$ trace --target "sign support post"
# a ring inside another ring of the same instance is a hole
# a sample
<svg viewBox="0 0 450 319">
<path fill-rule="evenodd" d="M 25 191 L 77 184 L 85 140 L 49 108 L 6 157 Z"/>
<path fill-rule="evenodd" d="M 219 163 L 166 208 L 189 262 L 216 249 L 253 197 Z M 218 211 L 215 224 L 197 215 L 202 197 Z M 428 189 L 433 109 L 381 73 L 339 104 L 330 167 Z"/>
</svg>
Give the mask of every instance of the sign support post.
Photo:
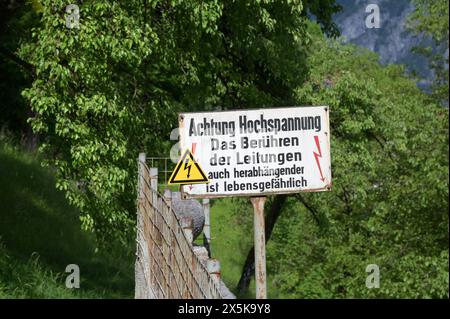
<svg viewBox="0 0 450 319">
<path fill-rule="evenodd" d="M 266 269 L 266 262 L 265 239 L 264 205 L 266 200 L 265 196 L 260 197 L 251 197 L 251 202 L 253 206 L 254 210 L 254 240 L 255 262 L 255 273 L 256 295 L 256 299 L 267 299 Z"/>
</svg>

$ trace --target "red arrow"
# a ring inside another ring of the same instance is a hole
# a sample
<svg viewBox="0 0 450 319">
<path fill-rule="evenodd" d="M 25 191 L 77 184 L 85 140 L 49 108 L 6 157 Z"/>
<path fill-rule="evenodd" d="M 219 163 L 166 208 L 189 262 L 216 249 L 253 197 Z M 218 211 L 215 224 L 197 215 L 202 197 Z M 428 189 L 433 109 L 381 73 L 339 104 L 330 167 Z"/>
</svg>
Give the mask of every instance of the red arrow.
<svg viewBox="0 0 450 319">
<path fill-rule="evenodd" d="M 319 153 L 313 152 L 317 165 L 318 166 L 321 178 L 321 181 L 324 182 L 325 180 L 325 178 L 323 176 L 323 175 L 320 164 L 319 157 L 321 158 L 322 157 L 320 145 L 319 141 L 319 137 L 318 136 L 314 136 L 315 141 L 318 152 Z"/>
<path fill-rule="evenodd" d="M 194 155 L 196 147 L 196 143 L 192 143 L 191 151 L 192 149 L 192 155 Z M 190 185 L 189 188 L 191 190 L 193 189 L 193 185 Z"/>
</svg>

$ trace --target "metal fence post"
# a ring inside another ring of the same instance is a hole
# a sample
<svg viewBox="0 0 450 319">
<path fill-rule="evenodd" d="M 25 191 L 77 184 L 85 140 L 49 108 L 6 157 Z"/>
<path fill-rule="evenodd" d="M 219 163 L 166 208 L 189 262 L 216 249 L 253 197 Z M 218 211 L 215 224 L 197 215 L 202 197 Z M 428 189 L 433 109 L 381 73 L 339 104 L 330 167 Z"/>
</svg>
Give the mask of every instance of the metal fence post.
<svg viewBox="0 0 450 319">
<path fill-rule="evenodd" d="M 208 199 L 203 199 L 202 202 L 203 209 L 205 221 L 204 224 L 203 232 L 204 232 L 205 241 L 204 243 L 206 248 L 208 252 L 208 256 L 211 257 L 211 240 L 210 219 L 210 200 Z"/>
<path fill-rule="evenodd" d="M 157 201 L 158 183 L 158 168 L 154 167 L 150 168 L 150 184 L 152 191 L 153 189 L 152 196 L 152 204 L 155 206 L 153 207 L 157 207 Z"/>
<path fill-rule="evenodd" d="M 251 197 L 251 202 L 253 206 L 254 210 L 254 234 L 255 268 L 256 297 L 258 299 L 267 299 L 266 276 L 266 263 L 265 240 L 264 208 L 266 197 Z"/>
<path fill-rule="evenodd" d="M 146 153 L 139 153 L 138 164 L 138 175 L 139 173 L 138 180 L 138 199 L 143 199 L 144 197 L 144 182 L 145 184 L 144 177 L 144 173 L 146 158 Z"/>
</svg>

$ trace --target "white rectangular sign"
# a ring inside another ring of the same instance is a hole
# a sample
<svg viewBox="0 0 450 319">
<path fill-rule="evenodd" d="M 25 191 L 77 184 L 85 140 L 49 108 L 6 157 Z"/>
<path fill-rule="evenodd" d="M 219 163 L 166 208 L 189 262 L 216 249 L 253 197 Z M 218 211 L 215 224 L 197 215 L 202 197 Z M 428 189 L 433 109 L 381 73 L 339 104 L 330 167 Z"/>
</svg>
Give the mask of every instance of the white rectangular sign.
<svg viewBox="0 0 450 319">
<path fill-rule="evenodd" d="M 183 185 L 181 189 L 185 198 L 201 197 L 199 198 L 234 196 L 259 196 L 273 194 L 320 191 L 330 190 L 331 184 L 330 136 L 329 125 L 329 109 L 326 105 L 316 107 L 293 107 L 196 113 L 183 113 L 179 115 L 180 141 L 182 154 L 186 149 L 191 150 L 195 160 L 207 175 L 210 183 L 204 184 Z"/>
</svg>

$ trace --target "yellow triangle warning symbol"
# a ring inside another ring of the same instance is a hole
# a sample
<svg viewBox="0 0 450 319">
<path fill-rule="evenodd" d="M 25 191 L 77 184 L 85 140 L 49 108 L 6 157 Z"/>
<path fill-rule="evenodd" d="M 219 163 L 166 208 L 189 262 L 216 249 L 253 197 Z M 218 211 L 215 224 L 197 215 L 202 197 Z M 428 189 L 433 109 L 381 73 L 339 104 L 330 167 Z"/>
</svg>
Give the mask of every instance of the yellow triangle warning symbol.
<svg viewBox="0 0 450 319">
<path fill-rule="evenodd" d="M 168 183 L 169 185 L 178 184 L 192 184 L 209 183 L 208 178 L 199 165 L 195 160 L 192 154 L 188 148 L 180 159 L 170 177 Z"/>
</svg>

